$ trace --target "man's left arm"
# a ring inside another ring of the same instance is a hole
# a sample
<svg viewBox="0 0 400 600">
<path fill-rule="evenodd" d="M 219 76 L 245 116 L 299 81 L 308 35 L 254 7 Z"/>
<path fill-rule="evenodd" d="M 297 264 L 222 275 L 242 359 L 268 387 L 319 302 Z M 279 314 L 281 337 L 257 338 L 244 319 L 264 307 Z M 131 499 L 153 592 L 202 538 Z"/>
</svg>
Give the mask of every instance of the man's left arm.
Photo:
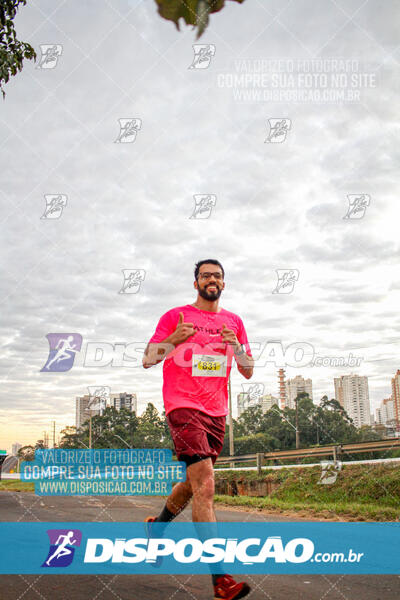
<svg viewBox="0 0 400 600">
<path fill-rule="evenodd" d="M 254 361 L 250 353 L 249 355 L 245 349 L 248 344 L 247 336 L 243 325 L 242 324 L 238 332 L 238 337 L 233 330 L 229 329 L 224 323 L 221 334 L 223 341 L 232 345 L 237 366 L 239 371 L 246 379 L 250 379 L 253 375 Z"/>
</svg>

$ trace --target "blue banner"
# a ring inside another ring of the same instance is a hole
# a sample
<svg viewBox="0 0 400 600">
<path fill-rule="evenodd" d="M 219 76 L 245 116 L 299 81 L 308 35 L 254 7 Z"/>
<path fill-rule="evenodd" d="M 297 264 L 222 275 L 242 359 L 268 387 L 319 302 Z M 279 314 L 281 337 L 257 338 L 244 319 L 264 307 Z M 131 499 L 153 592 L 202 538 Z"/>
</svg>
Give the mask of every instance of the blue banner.
<svg viewBox="0 0 400 600">
<path fill-rule="evenodd" d="M 172 451 L 168 449 L 131 449 L 115 450 L 111 449 L 81 450 L 46 449 L 35 451 L 35 460 L 22 462 L 20 473 L 21 481 L 29 481 L 35 483 L 35 494 L 40 496 L 57 495 L 169 495 L 172 490 L 172 482 L 186 481 L 186 463 L 172 460 Z"/>
<path fill-rule="evenodd" d="M 0 524 L 1 574 L 198 574 L 225 571 L 231 573 L 266 574 L 400 574 L 398 551 L 400 544 L 400 523 L 270 523 L 266 522 L 226 523 L 159 523 L 155 524 L 111 522 L 35 523 L 10 522 Z"/>
</svg>

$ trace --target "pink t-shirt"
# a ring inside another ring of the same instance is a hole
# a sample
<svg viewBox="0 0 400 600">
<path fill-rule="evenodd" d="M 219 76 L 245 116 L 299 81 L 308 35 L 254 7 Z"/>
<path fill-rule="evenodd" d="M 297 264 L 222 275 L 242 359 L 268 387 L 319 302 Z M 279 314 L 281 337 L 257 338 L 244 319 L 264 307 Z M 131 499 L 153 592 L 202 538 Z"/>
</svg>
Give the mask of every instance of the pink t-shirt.
<svg viewBox="0 0 400 600">
<path fill-rule="evenodd" d="M 235 332 L 239 342 L 245 345 L 246 352 L 251 356 L 251 352 L 243 322 L 239 316 L 231 312 L 221 308 L 218 313 L 201 310 L 188 304 L 171 309 L 160 318 L 156 330 L 148 343 L 157 343 L 161 342 L 174 332 L 177 326 L 180 312 L 184 313 L 184 323 L 193 323 L 196 333 L 185 342 L 179 345 L 164 358 L 163 371 L 163 395 L 166 414 L 177 408 L 189 407 L 198 409 L 212 416 L 222 416 L 228 414 L 228 396 L 227 383 L 232 364 L 233 351 L 232 346 L 222 342 L 221 331 L 224 324 Z M 222 364 L 226 360 L 226 367 Z"/>
</svg>

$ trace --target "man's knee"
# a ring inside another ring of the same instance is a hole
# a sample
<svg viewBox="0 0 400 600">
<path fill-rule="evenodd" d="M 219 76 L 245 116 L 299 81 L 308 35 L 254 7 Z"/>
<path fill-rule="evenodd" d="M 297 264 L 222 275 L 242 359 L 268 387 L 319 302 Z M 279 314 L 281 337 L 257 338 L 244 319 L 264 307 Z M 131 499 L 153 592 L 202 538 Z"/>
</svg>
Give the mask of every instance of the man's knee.
<svg viewBox="0 0 400 600">
<path fill-rule="evenodd" d="M 212 464 L 209 458 L 206 460 L 197 462 L 188 468 L 188 475 L 192 490 L 194 495 L 203 498 L 205 501 L 213 498 L 215 491 L 214 474 Z"/>
<path fill-rule="evenodd" d="M 193 494 L 193 492 L 190 480 L 188 478 L 186 481 L 182 482 L 183 486 L 184 493 L 188 496 L 194 495 Z"/>
</svg>

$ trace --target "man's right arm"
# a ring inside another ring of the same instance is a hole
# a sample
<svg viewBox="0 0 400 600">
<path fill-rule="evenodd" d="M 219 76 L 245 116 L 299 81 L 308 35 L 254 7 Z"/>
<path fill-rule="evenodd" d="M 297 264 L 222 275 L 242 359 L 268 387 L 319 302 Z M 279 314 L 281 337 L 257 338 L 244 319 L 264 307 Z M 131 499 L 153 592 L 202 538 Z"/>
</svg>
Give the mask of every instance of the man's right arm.
<svg viewBox="0 0 400 600">
<path fill-rule="evenodd" d="M 146 348 L 143 359 L 142 363 L 144 368 L 149 368 L 160 362 L 175 348 L 174 339 L 174 334 L 172 334 L 160 343 L 149 343 Z"/>
<path fill-rule="evenodd" d="M 180 312 L 177 326 L 174 332 L 162 341 L 157 343 L 149 343 L 146 348 L 142 362 L 144 368 L 149 368 L 159 363 L 178 345 L 182 343 L 195 334 L 193 323 L 185 323 L 183 313 Z"/>
</svg>

